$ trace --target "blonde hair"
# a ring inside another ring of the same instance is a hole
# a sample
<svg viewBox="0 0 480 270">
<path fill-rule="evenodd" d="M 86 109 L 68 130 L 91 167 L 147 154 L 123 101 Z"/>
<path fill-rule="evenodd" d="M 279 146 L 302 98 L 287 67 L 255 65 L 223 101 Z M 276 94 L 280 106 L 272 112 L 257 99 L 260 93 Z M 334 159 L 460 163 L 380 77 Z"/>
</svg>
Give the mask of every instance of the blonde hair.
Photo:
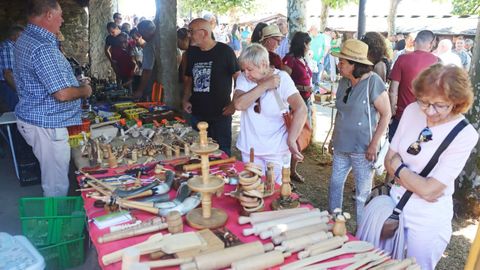
<svg viewBox="0 0 480 270">
<path fill-rule="evenodd" d="M 439 63 L 431 66 L 419 74 L 418 76 L 413 82 L 414 91 L 417 98 L 425 96 L 432 93 L 438 95 L 443 95 L 454 104 L 452 111 L 455 114 L 467 112 L 473 103 L 473 91 L 469 77 L 466 71 L 454 65 L 443 65 Z"/>
<path fill-rule="evenodd" d="M 269 64 L 269 56 L 268 52 L 264 46 L 260 45 L 261 44 L 254 43 L 245 48 L 241 53 L 239 57 L 239 64 L 242 65 L 246 63 L 250 63 L 260 68 L 263 65 L 261 64 L 267 62 L 267 67 Z"/>
</svg>

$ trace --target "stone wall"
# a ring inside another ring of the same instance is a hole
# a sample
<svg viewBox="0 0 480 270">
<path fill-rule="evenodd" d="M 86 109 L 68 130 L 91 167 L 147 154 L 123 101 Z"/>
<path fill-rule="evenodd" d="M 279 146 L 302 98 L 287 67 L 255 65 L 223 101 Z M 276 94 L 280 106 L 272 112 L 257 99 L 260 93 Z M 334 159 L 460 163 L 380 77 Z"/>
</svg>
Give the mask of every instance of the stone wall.
<svg viewBox="0 0 480 270">
<path fill-rule="evenodd" d="M 114 76 L 110 63 L 104 53 L 105 38 L 108 34 L 106 28 L 106 24 L 113 19 L 112 18 L 117 2 L 116 0 L 89 0 L 90 30 L 90 43 L 89 41 L 90 49 L 91 75 L 97 78 L 106 78 L 110 76 Z"/>
</svg>

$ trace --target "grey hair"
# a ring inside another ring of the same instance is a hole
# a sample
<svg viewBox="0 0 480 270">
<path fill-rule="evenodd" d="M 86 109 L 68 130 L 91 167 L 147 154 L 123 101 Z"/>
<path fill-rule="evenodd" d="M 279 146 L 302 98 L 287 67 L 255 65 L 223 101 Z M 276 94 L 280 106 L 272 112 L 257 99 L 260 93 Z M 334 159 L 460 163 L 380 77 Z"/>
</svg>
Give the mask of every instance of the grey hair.
<svg viewBox="0 0 480 270">
<path fill-rule="evenodd" d="M 269 65 L 269 57 L 268 52 L 265 47 L 259 44 L 255 43 L 254 43 L 245 48 L 241 53 L 239 57 L 239 61 L 240 65 L 242 65 L 246 63 L 250 63 L 258 67 L 261 67 L 261 64 L 265 62 Z"/>
<path fill-rule="evenodd" d="M 440 40 L 440 41 L 438 45 L 438 47 L 441 47 L 446 48 L 446 51 L 452 50 L 453 44 L 451 40 L 449 39 L 444 39 Z"/>
</svg>

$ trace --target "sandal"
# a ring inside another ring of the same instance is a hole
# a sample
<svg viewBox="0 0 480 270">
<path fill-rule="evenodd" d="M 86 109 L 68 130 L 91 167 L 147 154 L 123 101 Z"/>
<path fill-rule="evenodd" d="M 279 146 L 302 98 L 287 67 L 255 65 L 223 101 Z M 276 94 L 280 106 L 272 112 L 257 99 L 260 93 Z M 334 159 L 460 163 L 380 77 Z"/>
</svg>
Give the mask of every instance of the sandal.
<svg viewBox="0 0 480 270">
<path fill-rule="evenodd" d="M 292 174 L 291 177 L 292 180 L 297 182 L 304 183 L 305 183 L 305 181 L 304 177 L 299 174 L 297 173 L 299 172 L 296 172 Z"/>
</svg>

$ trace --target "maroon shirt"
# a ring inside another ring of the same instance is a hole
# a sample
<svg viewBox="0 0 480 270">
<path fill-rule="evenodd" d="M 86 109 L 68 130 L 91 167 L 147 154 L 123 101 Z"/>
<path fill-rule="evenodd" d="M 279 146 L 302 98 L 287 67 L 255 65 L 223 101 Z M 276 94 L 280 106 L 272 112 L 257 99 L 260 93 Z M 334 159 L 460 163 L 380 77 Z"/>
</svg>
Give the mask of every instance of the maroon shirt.
<svg viewBox="0 0 480 270">
<path fill-rule="evenodd" d="M 123 79 L 129 79 L 134 76 L 133 75 L 135 64 L 132 59 L 131 50 L 129 49 L 125 50 L 119 47 L 112 47 L 111 52 L 112 60 L 116 61 L 119 70 L 119 74 L 122 78 Z"/>
<path fill-rule="evenodd" d="M 430 66 L 438 62 L 438 58 L 431 53 L 418 50 L 407 54 L 400 55 L 394 65 L 390 75 L 391 80 L 399 82 L 397 104 L 395 115 L 395 120 L 400 120 L 401 117 L 405 108 L 416 100 L 413 90 L 412 82 L 418 74 Z"/>
<path fill-rule="evenodd" d="M 291 55 L 286 55 L 283 59 L 283 64 L 284 64 L 292 69 L 291 77 L 295 84 L 296 85 L 311 87 L 312 72 L 310 68 L 299 59 Z M 305 91 L 300 91 L 301 96 L 305 99 L 307 99 L 311 96 L 311 92 Z"/>
<path fill-rule="evenodd" d="M 282 60 L 280 56 L 274 52 L 270 52 L 269 50 L 269 58 L 270 66 L 274 66 L 277 69 L 281 70 L 282 64 Z"/>
</svg>

